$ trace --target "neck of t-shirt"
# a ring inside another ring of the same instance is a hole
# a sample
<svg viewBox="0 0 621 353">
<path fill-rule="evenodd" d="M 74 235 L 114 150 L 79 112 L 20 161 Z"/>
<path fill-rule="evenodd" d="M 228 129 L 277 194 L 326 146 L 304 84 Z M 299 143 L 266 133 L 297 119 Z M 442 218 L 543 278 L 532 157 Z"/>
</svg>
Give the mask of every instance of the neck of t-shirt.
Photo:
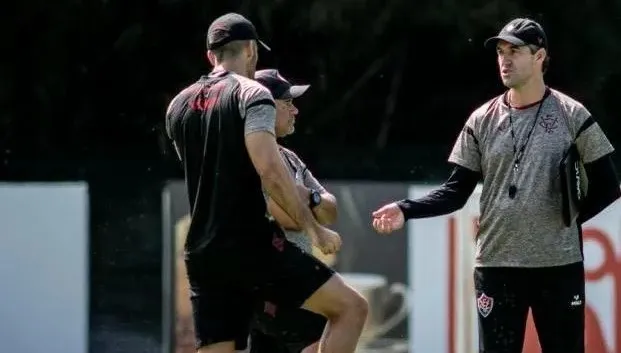
<svg viewBox="0 0 621 353">
<path fill-rule="evenodd" d="M 212 75 L 217 74 L 223 72 L 231 72 L 244 77 L 252 78 L 244 67 L 238 62 L 224 62 L 213 68 L 212 73 Z"/>
<path fill-rule="evenodd" d="M 506 93 L 504 99 L 506 105 L 514 109 L 522 110 L 530 108 L 542 102 L 549 93 L 549 89 L 543 83 L 534 87 L 525 87 L 522 89 L 516 89 L 512 88 Z"/>
</svg>

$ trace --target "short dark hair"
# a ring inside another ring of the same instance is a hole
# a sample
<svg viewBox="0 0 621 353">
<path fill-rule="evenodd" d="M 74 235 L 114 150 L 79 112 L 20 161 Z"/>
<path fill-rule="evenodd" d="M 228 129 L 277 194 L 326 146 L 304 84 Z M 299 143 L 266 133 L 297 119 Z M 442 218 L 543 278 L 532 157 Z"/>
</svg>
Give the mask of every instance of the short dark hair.
<svg viewBox="0 0 621 353">
<path fill-rule="evenodd" d="M 549 67 L 549 64 L 550 58 L 548 54 L 547 49 L 546 52 L 546 56 L 543 61 L 542 66 L 542 73 L 544 73 L 544 75 Z M 539 49 L 545 49 L 545 48 L 539 46 L 533 45 L 528 45 L 529 51 L 530 49 L 531 54 L 535 54 Z"/>
<path fill-rule="evenodd" d="M 236 40 L 228 43 L 215 49 L 211 49 L 211 51 L 215 56 L 218 62 L 221 62 L 227 58 L 230 58 L 238 56 L 241 53 L 248 42 L 247 40 Z"/>
</svg>

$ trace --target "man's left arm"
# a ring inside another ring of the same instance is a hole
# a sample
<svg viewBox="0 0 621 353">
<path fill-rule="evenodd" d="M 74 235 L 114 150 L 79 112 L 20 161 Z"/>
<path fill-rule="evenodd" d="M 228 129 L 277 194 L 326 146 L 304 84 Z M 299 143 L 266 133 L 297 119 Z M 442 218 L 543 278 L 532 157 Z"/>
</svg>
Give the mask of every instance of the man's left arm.
<svg viewBox="0 0 621 353">
<path fill-rule="evenodd" d="M 621 192 L 616 172 L 611 158 L 614 148 L 611 144 L 601 128 L 586 109 L 582 109 L 578 114 L 584 114 L 585 118 L 578 120 L 582 122 L 576 133 L 576 144 L 582 160 L 588 181 L 586 196 L 582 203 L 578 220 L 579 225 L 586 222 L 598 214 L 607 207 L 621 197 Z"/>
<path fill-rule="evenodd" d="M 586 222 L 598 214 L 607 207 L 621 197 L 621 191 L 619 188 L 619 183 L 615 169 L 611 158 L 609 154 L 590 163 L 585 163 L 584 166 L 588 180 L 587 194 L 582 204 L 578 218 L 578 223 L 581 224 Z"/>
<path fill-rule="evenodd" d="M 337 221 L 337 202 L 335 196 L 328 192 L 314 176 L 308 168 L 304 167 L 303 174 L 303 185 L 297 185 L 302 198 L 308 200 L 310 206 L 318 222 L 323 225 L 330 225 Z M 313 202 L 311 198 L 311 192 L 314 191 L 320 195 L 318 202 Z"/>
</svg>

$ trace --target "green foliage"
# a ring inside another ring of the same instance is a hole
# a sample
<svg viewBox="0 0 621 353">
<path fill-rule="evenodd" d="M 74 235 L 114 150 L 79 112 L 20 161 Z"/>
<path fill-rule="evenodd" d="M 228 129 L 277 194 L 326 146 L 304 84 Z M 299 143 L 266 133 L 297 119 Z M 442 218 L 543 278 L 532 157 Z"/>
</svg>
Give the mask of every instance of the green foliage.
<svg viewBox="0 0 621 353">
<path fill-rule="evenodd" d="M 15 14 L 4 24 L 4 53 L 0 67 L 0 104 L 0 150 L 9 161 L 27 157 L 77 160 L 128 158 L 159 161 L 168 146 L 161 130 L 164 109 L 174 94 L 209 69 L 204 54 L 204 34 L 210 20 L 227 11 L 238 11 L 250 17 L 275 52 L 262 54 L 260 66 L 275 66 L 295 81 L 312 83 L 310 93 L 299 100 L 300 116 L 297 135 L 288 141 L 311 159 L 311 164 L 332 165 L 331 158 L 343 158 L 335 149 L 355 148 L 368 157 L 371 168 L 397 168 L 400 162 L 378 158 L 389 149 L 405 145 L 414 150 L 434 145 L 447 150 L 471 110 L 502 90 L 497 77 L 494 56 L 483 49 L 482 43 L 512 17 L 531 16 L 543 23 L 550 40 L 551 69 L 547 75 L 548 83 L 583 101 L 615 142 L 621 126 L 614 118 L 620 70 L 616 60 L 621 52 L 620 3 L 616 2 L 507 1 L 457 0 L 423 1 L 395 0 L 234 1 L 162 0 L 158 2 L 60 0 L 51 2 L 33 0 L 16 5 Z M 429 166 L 444 163 L 440 160 L 424 162 Z M 407 161 L 401 161 L 405 173 Z"/>
</svg>

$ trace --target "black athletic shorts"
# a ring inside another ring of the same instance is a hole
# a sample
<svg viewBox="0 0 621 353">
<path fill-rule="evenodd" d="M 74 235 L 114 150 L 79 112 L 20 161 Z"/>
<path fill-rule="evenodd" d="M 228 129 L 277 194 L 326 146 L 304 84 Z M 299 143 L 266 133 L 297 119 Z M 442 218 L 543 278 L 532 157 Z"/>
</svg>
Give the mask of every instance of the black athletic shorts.
<svg viewBox="0 0 621 353">
<path fill-rule="evenodd" d="M 479 267 L 474 270 L 474 274 L 479 326 L 479 353 L 522 353 L 529 307 L 531 309 L 542 352 L 549 353 L 584 353 L 585 289 L 584 266 L 582 262 L 562 266 L 539 268 L 493 268 Z"/>
<path fill-rule="evenodd" d="M 254 234 L 246 236 L 243 242 L 226 245 L 220 243 L 210 244 L 209 248 L 199 256 L 189 256 L 186 260 L 186 267 L 189 280 L 197 347 L 228 341 L 235 341 L 237 350 L 245 349 L 256 307 L 268 299 L 272 306 L 271 310 L 276 312 L 298 308 L 318 289 L 332 277 L 334 271 L 287 240 L 281 228 L 275 222 L 268 225 L 253 229 Z"/>
<path fill-rule="evenodd" d="M 265 301 L 262 307 L 257 308 L 251 328 L 250 341 L 250 353 L 299 353 L 305 348 L 320 340 L 326 325 L 327 319 L 320 315 L 299 308 L 276 310 L 270 301 Z"/>
</svg>

